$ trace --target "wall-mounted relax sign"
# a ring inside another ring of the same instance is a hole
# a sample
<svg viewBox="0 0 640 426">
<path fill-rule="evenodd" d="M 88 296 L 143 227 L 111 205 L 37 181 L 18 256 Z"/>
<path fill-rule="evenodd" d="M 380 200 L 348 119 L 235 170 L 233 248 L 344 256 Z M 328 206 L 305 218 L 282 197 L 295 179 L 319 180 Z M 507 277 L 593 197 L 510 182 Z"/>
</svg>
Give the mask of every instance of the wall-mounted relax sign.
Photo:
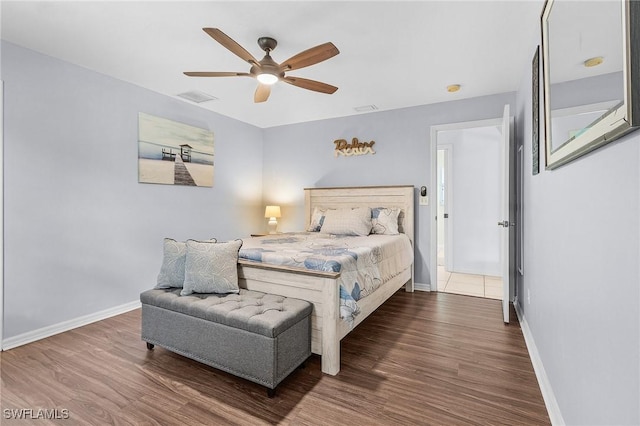
<svg viewBox="0 0 640 426">
<path fill-rule="evenodd" d="M 353 138 L 350 144 L 346 139 L 339 139 L 334 141 L 335 146 L 334 155 L 335 157 L 342 156 L 349 156 L 370 154 L 374 154 L 376 153 L 373 148 L 375 141 L 365 142 L 360 142 L 357 138 Z"/>
</svg>

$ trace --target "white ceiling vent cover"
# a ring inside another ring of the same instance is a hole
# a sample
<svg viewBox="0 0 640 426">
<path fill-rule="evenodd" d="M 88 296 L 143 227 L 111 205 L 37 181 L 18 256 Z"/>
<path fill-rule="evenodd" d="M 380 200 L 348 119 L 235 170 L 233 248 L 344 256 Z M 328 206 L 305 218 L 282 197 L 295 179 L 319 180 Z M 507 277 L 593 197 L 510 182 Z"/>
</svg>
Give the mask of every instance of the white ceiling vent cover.
<svg viewBox="0 0 640 426">
<path fill-rule="evenodd" d="M 214 100 L 218 100 L 218 98 L 200 91 L 194 90 L 178 94 L 177 96 L 188 100 L 197 103 L 201 103 Z"/>
<path fill-rule="evenodd" d="M 377 106 L 372 104 L 373 105 L 367 105 L 356 107 L 354 109 L 355 111 L 360 112 L 374 111 L 378 109 L 378 107 Z"/>
</svg>

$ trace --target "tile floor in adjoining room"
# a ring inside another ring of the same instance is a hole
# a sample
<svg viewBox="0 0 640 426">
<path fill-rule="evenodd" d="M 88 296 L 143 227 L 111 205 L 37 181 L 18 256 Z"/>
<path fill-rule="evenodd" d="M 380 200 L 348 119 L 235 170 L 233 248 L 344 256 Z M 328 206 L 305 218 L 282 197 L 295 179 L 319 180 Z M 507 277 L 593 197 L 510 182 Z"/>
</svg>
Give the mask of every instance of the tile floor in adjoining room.
<svg viewBox="0 0 640 426">
<path fill-rule="evenodd" d="M 447 272 L 443 266 L 438 266 L 437 276 L 438 284 L 438 291 L 480 297 L 496 299 L 502 300 L 502 278 L 498 277 L 482 275 L 467 274 L 452 272 Z"/>
<path fill-rule="evenodd" d="M 497 276 L 478 275 L 453 272 L 449 272 L 445 269 L 444 254 L 444 250 L 438 249 L 437 284 L 438 291 L 487 298 L 502 300 L 502 290 L 503 292 L 502 278 Z"/>
</svg>

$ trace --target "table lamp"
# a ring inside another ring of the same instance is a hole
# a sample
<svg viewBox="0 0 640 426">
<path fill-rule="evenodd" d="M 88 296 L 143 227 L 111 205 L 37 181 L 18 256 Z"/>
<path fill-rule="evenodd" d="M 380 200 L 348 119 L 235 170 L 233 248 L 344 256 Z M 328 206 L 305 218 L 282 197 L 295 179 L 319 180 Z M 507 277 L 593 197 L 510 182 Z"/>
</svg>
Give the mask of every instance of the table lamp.
<svg viewBox="0 0 640 426">
<path fill-rule="evenodd" d="M 277 218 L 281 217 L 280 206 L 266 206 L 265 213 L 265 218 L 269 218 L 268 224 L 269 234 L 276 234 L 277 224 Z"/>
</svg>

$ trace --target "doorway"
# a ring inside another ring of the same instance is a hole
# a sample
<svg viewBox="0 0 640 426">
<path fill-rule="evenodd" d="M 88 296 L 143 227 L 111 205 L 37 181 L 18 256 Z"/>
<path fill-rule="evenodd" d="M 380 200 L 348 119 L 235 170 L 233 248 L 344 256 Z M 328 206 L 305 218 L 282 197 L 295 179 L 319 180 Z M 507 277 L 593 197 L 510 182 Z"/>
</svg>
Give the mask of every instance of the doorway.
<svg viewBox="0 0 640 426">
<path fill-rule="evenodd" d="M 495 119 L 441 126 L 432 130 L 432 146 L 435 150 L 436 191 L 435 208 L 436 258 L 435 289 L 442 292 L 502 300 L 504 296 L 504 287 L 502 275 L 501 230 L 496 224 L 501 216 L 501 197 L 502 181 L 501 158 L 503 146 L 502 119 Z"/>
</svg>

